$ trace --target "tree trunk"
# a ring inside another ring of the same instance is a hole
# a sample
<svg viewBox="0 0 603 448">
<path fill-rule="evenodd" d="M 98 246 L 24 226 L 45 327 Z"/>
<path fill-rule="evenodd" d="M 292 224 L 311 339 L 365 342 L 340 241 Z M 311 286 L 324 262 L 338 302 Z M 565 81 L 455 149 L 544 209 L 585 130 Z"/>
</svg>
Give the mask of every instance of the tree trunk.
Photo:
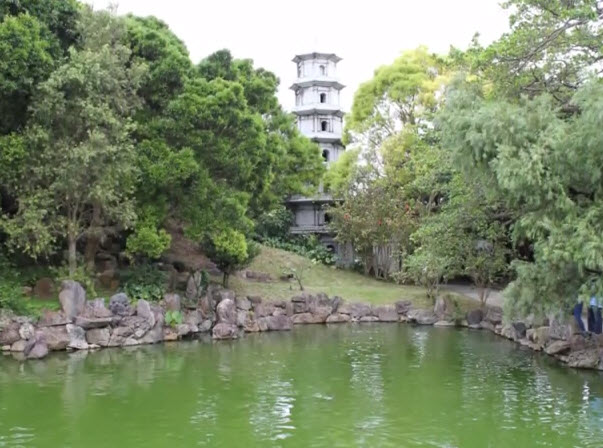
<svg viewBox="0 0 603 448">
<path fill-rule="evenodd" d="M 71 233 L 68 236 L 68 264 L 70 278 L 74 276 L 77 266 L 76 237 L 76 236 Z"/>
<path fill-rule="evenodd" d="M 101 218 L 100 220 L 101 210 L 99 204 L 94 204 L 92 217 L 86 243 L 86 246 L 84 254 L 84 259 L 88 270 L 93 271 L 95 267 L 95 258 L 100 240 L 101 236 L 100 232 Z"/>
<path fill-rule="evenodd" d="M 223 281 L 222 283 L 224 288 L 228 288 L 229 280 L 229 273 L 225 272 L 223 272 Z"/>
</svg>

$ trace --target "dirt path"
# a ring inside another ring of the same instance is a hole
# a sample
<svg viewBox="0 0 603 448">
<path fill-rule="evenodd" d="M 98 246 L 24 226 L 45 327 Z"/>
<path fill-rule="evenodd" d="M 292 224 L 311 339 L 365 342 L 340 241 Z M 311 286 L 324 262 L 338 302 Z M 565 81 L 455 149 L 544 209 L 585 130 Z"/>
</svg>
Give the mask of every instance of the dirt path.
<svg viewBox="0 0 603 448">
<path fill-rule="evenodd" d="M 474 286 L 465 284 L 449 284 L 442 286 L 441 290 L 446 290 L 464 295 L 476 301 L 479 301 L 479 295 L 477 290 Z M 487 300 L 487 304 L 490 305 L 502 307 L 503 305 L 503 300 L 502 291 L 498 290 L 491 290 Z"/>
</svg>

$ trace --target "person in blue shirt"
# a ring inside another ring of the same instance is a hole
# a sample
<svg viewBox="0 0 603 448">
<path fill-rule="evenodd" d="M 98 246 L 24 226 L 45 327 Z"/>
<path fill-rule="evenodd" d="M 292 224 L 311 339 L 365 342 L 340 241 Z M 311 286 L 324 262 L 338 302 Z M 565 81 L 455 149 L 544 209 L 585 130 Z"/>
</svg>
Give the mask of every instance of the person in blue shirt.
<svg viewBox="0 0 603 448">
<path fill-rule="evenodd" d="M 603 326 L 602 311 L 603 304 L 601 300 L 597 296 L 593 295 L 590 300 L 590 305 L 588 309 L 588 330 L 593 333 L 597 334 L 601 334 L 603 330 Z"/>
<path fill-rule="evenodd" d="M 573 310 L 573 315 L 577 326 L 581 333 L 585 333 L 586 331 L 582 317 L 583 306 L 583 302 L 582 301 L 578 301 L 574 307 Z"/>
</svg>

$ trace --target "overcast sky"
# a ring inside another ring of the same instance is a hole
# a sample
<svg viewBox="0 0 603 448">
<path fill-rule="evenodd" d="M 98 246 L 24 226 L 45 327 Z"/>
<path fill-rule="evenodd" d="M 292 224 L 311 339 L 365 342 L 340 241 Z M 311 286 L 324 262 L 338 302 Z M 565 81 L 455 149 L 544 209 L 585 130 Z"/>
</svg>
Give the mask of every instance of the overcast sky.
<svg viewBox="0 0 603 448">
<path fill-rule="evenodd" d="M 295 54 L 314 51 L 335 53 L 344 59 L 339 64 L 339 80 L 347 86 L 342 93 L 342 104 L 346 111 L 350 108 L 354 92 L 359 84 L 371 78 L 376 67 L 390 63 L 404 50 L 426 44 L 432 51 L 446 53 L 451 44 L 465 49 L 475 32 L 480 32 L 482 43 L 489 43 L 508 29 L 507 13 L 499 6 L 500 0 L 232 0 L 86 0 L 97 8 L 104 8 L 110 3 L 118 5 L 118 12 L 122 14 L 131 13 L 142 16 L 153 15 L 164 21 L 186 44 L 194 63 L 218 49 L 229 48 L 236 58 L 252 58 L 256 65 L 271 70 L 281 79 L 279 98 L 285 108 L 290 109 L 294 102 L 293 92 L 288 89 L 295 77 L 295 65 L 290 61 Z"/>
</svg>

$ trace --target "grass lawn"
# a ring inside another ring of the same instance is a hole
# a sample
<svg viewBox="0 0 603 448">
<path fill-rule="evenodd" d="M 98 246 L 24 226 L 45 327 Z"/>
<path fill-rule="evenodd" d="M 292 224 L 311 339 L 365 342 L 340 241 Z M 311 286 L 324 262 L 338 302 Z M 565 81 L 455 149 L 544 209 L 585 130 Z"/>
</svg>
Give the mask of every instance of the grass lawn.
<svg viewBox="0 0 603 448">
<path fill-rule="evenodd" d="M 260 255 L 254 259 L 248 269 L 270 274 L 274 281 L 267 283 L 244 279 L 238 276 L 231 276 L 229 287 L 242 295 L 257 295 L 270 299 L 287 299 L 299 292 L 299 288 L 295 280 L 285 281 L 279 280 L 288 266 L 296 268 L 306 266 L 302 279 L 302 283 L 305 289 L 310 292 L 323 292 L 331 296 L 339 296 L 348 301 L 368 302 L 376 304 L 384 304 L 393 303 L 399 300 L 411 300 L 418 307 L 430 307 L 430 301 L 426 298 L 425 289 L 421 287 L 400 285 L 367 277 L 358 273 L 317 264 L 313 264 L 307 259 L 296 254 L 278 249 L 262 247 Z M 446 293 L 455 298 L 463 309 L 473 308 L 477 306 L 475 302 L 464 296 L 452 293 Z"/>
</svg>

